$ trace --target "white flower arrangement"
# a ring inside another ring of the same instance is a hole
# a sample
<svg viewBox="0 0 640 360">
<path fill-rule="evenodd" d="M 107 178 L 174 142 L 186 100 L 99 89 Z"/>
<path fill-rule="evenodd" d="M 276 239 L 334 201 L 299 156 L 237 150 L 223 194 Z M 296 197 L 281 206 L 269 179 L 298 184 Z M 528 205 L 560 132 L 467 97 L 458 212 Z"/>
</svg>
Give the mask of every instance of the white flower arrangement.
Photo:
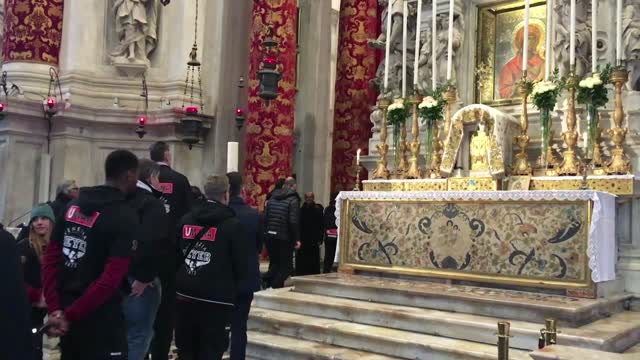
<svg viewBox="0 0 640 360">
<path fill-rule="evenodd" d="M 533 85 L 533 89 L 531 95 L 533 97 L 549 92 L 557 90 L 557 86 L 554 82 L 550 81 L 539 81 L 541 82 L 537 82 Z"/>
<path fill-rule="evenodd" d="M 579 82 L 579 87 L 584 88 L 592 89 L 596 86 L 602 85 L 603 83 L 598 73 L 595 73 L 593 76 L 585 78 Z"/>
<path fill-rule="evenodd" d="M 430 96 L 423 98 L 423 100 L 419 105 L 418 107 L 421 109 L 424 108 L 432 108 L 438 105 L 439 104 L 437 100 Z"/>
<path fill-rule="evenodd" d="M 403 99 L 395 99 L 393 103 L 388 107 L 388 111 L 392 111 L 400 109 L 404 110 L 404 103 Z"/>
</svg>

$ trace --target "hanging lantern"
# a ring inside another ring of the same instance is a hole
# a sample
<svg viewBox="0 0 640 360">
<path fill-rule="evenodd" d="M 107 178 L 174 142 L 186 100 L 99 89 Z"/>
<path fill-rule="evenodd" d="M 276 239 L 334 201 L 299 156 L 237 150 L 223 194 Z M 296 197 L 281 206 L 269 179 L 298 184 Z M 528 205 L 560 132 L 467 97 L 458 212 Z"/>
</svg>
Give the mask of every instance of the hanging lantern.
<svg viewBox="0 0 640 360">
<path fill-rule="evenodd" d="M 142 80 L 142 91 L 140 96 L 143 100 L 143 115 L 139 115 L 137 118 L 138 127 L 135 131 L 139 138 L 142 139 L 146 133 L 145 126 L 147 122 L 148 118 L 148 89 L 145 76 L 143 73 Z"/>
<path fill-rule="evenodd" d="M 193 145 L 199 143 L 200 137 L 203 127 L 203 121 L 199 114 L 204 111 L 201 81 L 201 64 L 198 60 L 197 32 L 198 26 L 198 1 L 196 0 L 195 9 L 195 22 L 194 41 L 187 65 L 187 74 L 186 78 L 182 104 L 183 116 L 181 119 L 182 131 L 182 141 L 187 144 L 191 150 Z M 194 92 L 199 96 L 199 105 L 194 98 Z M 196 70 L 197 72 L 197 85 L 196 82 Z"/>
<path fill-rule="evenodd" d="M 239 131 L 243 126 L 245 119 L 244 110 L 241 108 L 237 108 L 235 111 L 235 116 L 236 126 Z"/>
<path fill-rule="evenodd" d="M 145 129 L 144 128 L 147 120 L 145 116 L 142 116 L 138 117 L 138 127 L 135 132 L 137 133 L 140 139 L 142 139 L 146 133 Z"/>
<path fill-rule="evenodd" d="M 282 76 L 278 68 L 277 52 L 276 48 L 278 45 L 277 41 L 273 38 L 273 29 L 269 26 L 267 36 L 263 42 L 263 45 L 265 49 L 265 56 L 263 59 L 261 68 L 258 72 L 258 76 L 260 84 L 259 91 L 259 97 L 267 101 L 276 99 L 278 94 L 278 84 Z"/>
</svg>

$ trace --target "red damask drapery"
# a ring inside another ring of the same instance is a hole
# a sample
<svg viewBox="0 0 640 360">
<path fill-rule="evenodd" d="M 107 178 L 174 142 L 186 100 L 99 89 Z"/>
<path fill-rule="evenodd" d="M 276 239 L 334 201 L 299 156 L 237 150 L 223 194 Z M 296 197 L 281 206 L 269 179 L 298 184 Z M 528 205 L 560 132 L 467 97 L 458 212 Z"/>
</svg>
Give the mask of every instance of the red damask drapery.
<svg viewBox="0 0 640 360">
<path fill-rule="evenodd" d="M 336 87 L 333 140 L 331 190 L 336 191 L 353 189 L 355 181 L 355 162 L 356 152 L 358 148 L 362 149 L 364 155 L 368 153 L 368 141 L 371 135 L 371 123 L 369 117 L 377 95 L 370 82 L 375 76 L 379 61 L 379 57 L 375 50 L 368 47 L 367 39 L 376 38 L 379 32 L 378 0 L 342 0 L 340 14 Z"/>
<path fill-rule="evenodd" d="M 253 0 L 252 25 L 250 32 L 249 78 L 248 111 L 246 125 L 246 158 L 244 168 L 245 195 L 249 204 L 262 208 L 267 194 L 278 179 L 292 174 L 294 135 L 294 107 L 296 91 L 297 25 L 297 7 L 296 0 Z M 269 107 L 259 96 L 259 82 L 257 74 L 264 56 L 264 50 L 262 43 L 267 34 L 267 27 L 272 27 L 275 38 L 278 43 L 278 60 L 281 65 L 282 78 L 279 84 L 277 99 L 270 102 Z"/>
<path fill-rule="evenodd" d="M 63 17 L 63 0 L 5 0 L 4 36 L 2 50 L 4 63 L 16 61 L 23 62 L 36 62 L 54 65 L 58 65 L 59 54 L 62 35 Z"/>
</svg>

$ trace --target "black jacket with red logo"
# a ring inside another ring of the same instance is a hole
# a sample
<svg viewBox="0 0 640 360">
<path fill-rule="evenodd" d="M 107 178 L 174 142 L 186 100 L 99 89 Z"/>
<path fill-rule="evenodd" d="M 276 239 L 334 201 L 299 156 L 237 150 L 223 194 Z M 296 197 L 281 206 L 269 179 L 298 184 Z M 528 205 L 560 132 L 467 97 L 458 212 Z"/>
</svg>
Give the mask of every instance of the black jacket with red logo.
<svg viewBox="0 0 640 360">
<path fill-rule="evenodd" d="M 179 227 L 180 246 L 186 257 L 179 267 L 177 275 L 177 296 L 187 299 L 232 306 L 239 284 L 247 275 L 249 253 L 244 240 L 244 230 L 231 208 L 218 202 L 208 202 L 196 208 L 183 217 Z M 203 226 L 208 229 L 200 241 L 193 243 Z"/>
<path fill-rule="evenodd" d="M 43 260 L 43 279 L 46 302 L 50 312 L 63 309 L 68 320 L 73 322 L 82 319 L 107 304 L 114 309 L 118 309 L 120 301 L 119 289 L 123 279 L 127 274 L 133 246 L 135 246 L 134 235 L 137 225 L 135 212 L 127 205 L 124 192 L 107 185 L 81 189 L 79 199 L 72 201 L 63 217 L 57 221 Z"/>
</svg>

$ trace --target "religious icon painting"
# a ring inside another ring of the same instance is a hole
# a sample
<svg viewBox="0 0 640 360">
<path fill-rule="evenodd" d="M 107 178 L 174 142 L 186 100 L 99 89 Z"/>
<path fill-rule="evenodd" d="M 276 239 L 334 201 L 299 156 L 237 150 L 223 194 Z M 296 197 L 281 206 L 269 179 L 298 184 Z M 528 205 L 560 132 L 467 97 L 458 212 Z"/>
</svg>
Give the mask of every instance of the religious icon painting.
<svg viewBox="0 0 640 360">
<path fill-rule="evenodd" d="M 517 103 L 521 101 L 517 86 L 523 75 L 522 63 L 524 32 L 524 1 L 501 2 L 497 5 L 479 6 L 478 11 L 478 33 L 476 55 L 476 102 L 491 105 L 504 105 Z M 545 55 L 546 19 L 547 6 L 546 1 L 531 1 L 530 9 L 528 57 L 528 78 L 533 81 L 540 80 L 544 77 Z"/>
<path fill-rule="evenodd" d="M 529 190 L 531 181 L 531 176 L 511 176 L 509 179 L 507 187 L 508 192 L 509 191 L 525 191 Z"/>
</svg>

